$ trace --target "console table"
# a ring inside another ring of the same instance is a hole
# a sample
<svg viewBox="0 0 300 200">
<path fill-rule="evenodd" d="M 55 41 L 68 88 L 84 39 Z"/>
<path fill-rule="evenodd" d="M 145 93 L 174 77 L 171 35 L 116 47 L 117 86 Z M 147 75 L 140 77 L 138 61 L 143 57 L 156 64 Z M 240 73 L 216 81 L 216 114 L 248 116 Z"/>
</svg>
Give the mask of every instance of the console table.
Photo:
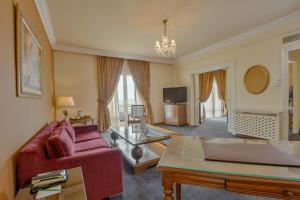
<svg viewBox="0 0 300 200">
<path fill-rule="evenodd" d="M 81 118 L 77 119 L 74 119 L 70 120 L 70 124 L 84 124 L 86 126 L 88 122 L 92 122 L 91 123 L 93 126 L 94 122 L 93 118 Z"/>
<path fill-rule="evenodd" d="M 258 144 L 268 143 L 277 146 L 282 150 L 300 160 L 300 142 L 273 141 L 261 140 L 257 140 L 214 138 L 209 138 L 178 136 L 174 135 L 170 144 L 161 158 L 157 167 L 158 171 L 162 173 L 162 183 L 165 200 L 174 200 L 173 187 L 176 183 L 176 196 L 178 200 L 181 200 L 181 184 L 187 184 L 218 188 L 222 188 L 229 191 L 253 195 L 266 196 L 287 199 L 300 199 L 300 167 L 289 167 L 253 164 L 247 164 L 227 162 L 208 161 L 204 159 L 202 145 L 202 140 L 216 140 L 216 142 L 229 141 L 241 143 L 260 143 Z"/>
</svg>

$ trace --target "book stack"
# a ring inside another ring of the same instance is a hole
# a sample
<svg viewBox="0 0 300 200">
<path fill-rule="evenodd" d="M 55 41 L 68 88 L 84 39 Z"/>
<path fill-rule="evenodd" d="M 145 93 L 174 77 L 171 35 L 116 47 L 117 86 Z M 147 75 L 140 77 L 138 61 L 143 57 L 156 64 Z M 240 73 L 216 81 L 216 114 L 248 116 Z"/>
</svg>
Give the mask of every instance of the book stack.
<svg viewBox="0 0 300 200">
<path fill-rule="evenodd" d="M 66 182 L 67 180 L 67 174 L 66 170 L 57 170 L 59 171 L 55 171 L 39 174 L 35 177 L 32 178 L 30 187 L 30 191 L 32 194 L 36 193 L 41 190 L 45 190 L 45 189 L 59 185 Z"/>
</svg>

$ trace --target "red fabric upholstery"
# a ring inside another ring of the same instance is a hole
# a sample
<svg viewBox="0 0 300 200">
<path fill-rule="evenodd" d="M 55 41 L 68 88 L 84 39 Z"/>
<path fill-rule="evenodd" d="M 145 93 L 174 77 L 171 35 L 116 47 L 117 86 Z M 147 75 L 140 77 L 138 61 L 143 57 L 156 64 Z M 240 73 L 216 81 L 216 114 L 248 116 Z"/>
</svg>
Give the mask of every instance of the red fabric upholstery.
<svg viewBox="0 0 300 200">
<path fill-rule="evenodd" d="M 65 126 L 63 126 L 55 129 L 53 134 L 48 138 L 46 146 L 48 154 L 50 158 L 58 158 L 63 157 L 70 156 L 74 155 L 74 145 L 70 137 L 65 128 Z M 52 156 L 54 155 L 55 157 Z"/>
<path fill-rule="evenodd" d="M 75 131 L 76 135 L 78 135 L 82 133 L 88 133 L 93 132 L 98 130 L 98 129 L 97 125 L 90 125 L 86 126 L 77 126 L 73 127 Z"/>
<path fill-rule="evenodd" d="M 96 139 L 101 139 L 102 137 L 99 133 L 98 131 L 94 131 L 92 132 L 88 132 L 88 134 L 77 134 L 75 140 L 76 144 L 77 143 L 83 142 Z"/>
<path fill-rule="evenodd" d="M 75 152 L 79 152 L 91 150 L 99 148 L 104 148 L 104 147 L 108 148 L 108 146 L 106 142 L 105 143 L 104 139 L 94 139 L 92 140 L 79 143 L 78 142 L 75 146 Z"/>
<path fill-rule="evenodd" d="M 75 152 L 73 156 L 64 157 L 60 158 L 48 159 L 46 155 L 45 146 L 46 140 L 57 125 L 57 122 L 53 122 L 45 127 L 19 151 L 17 158 L 18 178 L 18 186 L 23 187 L 30 182 L 31 178 L 39 173 L 61 169 L 67 169 L 81 166 L 83 174 L 87 196 L 87 200 L 99 200 L 122 192 L 122 159 L 120 150 L 117 148 L 109 148 L 105 147 L 79 152 Z M 97 129 L 97 126 L 87 126 L 78 128 L 79 132 L 78 134 L 75 127 L 75 137 L 79 134 L 89 134 Z M 74 144 L 75 149 L 77 144 Z"/>
<path fill-rule="evenodd" d="M 67 131 L 67 132 L 72 140 L 74 144 L 75 140 L 75 131 L 74 129 L 69 122 L 67 122 L 64 120 L 60 122 L 60 126 L 64 126 Z"/>
</svg>

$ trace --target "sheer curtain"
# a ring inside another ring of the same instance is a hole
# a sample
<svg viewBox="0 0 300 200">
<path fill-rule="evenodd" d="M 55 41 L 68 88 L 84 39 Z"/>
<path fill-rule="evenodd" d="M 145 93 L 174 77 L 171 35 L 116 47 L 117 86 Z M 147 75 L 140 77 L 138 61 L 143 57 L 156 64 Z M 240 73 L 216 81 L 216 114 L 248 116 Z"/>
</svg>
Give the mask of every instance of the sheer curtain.
<svg viewBox="0 0 300 200">
<path fill-rule="evenodd" d="M 153 124 L 152 107 L 151 109 L 150 98 L 150 69 L 149 62 L 145 61 L 132 60 L 128 60 L 129 68 L 130 68 L 133 79 L 141 98 L 144 103 L 146 110 L 147 121 L 149 124 Z"/>
<path fill-rule="evenodd" d="M 98 128 L 100 132 L 107 130 L 109 127 L 111 122 L 110 120 L 110 116 L 109 112 L 108 105 L 111 100 L 113 96 L 119 80 L 120 75 L 122 71 L 123 63 L 123 59 L 110 57 L 100 56 L 98 56 L 97 59 L 98 84 L 98 116 L 99 114 L 98 121 Z"/>
<path fill-rule="evenodd" d="M 203 103 L 204 109 L 202 109 L 202 114 L 203 118 L 210 118 L 221 117 L 222 115 L 222 103 L 218 95 L 218 90 L 217 83 L 215 79 L 213 79 L 212 89 L 209 97 L 205 103 Z"/>
</svg>

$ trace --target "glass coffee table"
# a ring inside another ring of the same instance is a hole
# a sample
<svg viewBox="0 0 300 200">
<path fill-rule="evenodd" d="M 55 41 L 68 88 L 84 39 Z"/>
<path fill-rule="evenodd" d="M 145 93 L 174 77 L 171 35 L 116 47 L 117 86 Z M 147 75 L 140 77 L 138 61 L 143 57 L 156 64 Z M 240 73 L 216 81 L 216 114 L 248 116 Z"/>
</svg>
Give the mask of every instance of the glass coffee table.
<svg viewBox="0 0 300 200">
<path fill-rule="evenodd" d="M 145 133 L 139 132 L 133 132 L 132 126 L 130 125 L 128 126 L 111 126 L 112 134 L 111 132 L 112 145 L 119 147 L 122 152 L 124 157 L 130 164 L 133 168 L 135 173 L 143 171 L 150 166 L 156 165 L 158 162 L 166 147 L 166 140 L 169 140 L 175 134 L 175 132 L 151 125 L 146 125 L 146 129 Z"/>
</svg>

